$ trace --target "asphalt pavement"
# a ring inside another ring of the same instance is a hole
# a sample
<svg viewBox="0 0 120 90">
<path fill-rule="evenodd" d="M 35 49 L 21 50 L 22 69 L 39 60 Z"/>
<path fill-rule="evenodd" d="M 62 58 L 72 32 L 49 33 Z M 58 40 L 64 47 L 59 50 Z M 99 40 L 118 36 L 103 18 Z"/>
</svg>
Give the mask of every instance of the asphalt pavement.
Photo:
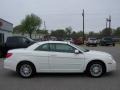
<svg viewBox="0 0 120 90">
<path fill-rule="evenodd" d="M 50 74 L 41 73 L 43 74 L 37 74 L 33 77 L 28 79 L 24 79 L 20 77 L 14 72 L 9 70 L 5 70 L 3 67 L 3 59 L 0 59 L 0 90 L 120 90 L 120 46 L 115 46 L 117 47 L 108 46 L 110 47 L 84 47 L 86 48 L 94 50 L 104 51 L 109 53 L 112 54 L 117 62 L 117 70 L 114 72 L 108 73 L 103 76 L 100 78 L 93 78 L 89 77 L 84 74 Z"/>
</svg>

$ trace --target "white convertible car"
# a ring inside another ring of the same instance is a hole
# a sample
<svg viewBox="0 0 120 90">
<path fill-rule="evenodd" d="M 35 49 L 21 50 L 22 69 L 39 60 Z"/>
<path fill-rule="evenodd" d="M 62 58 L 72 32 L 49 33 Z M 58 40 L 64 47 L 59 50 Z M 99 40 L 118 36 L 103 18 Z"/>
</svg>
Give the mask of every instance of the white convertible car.
<svg viewBox="0 0 120 90">
<path fill-rule="evenodd" d="M 6 58 L 4 61 L 4 68 L 9 69 L 15 71 L 17 71 L 19 75 L 25 78 L 29 77 L 36 73 L 44 72 L 49 73 L 80 73 L 85 72 L 89 75 L 93 77 L 99 77 L 103 75 L 104 73 L 116 70 L 116 62 L 111 55 L 105 52 L 96 51 L 90 50 L 85 49 L 75 45 L 67 42 L 57 41 L 42 41 L 44 42 L 40 42 L 36 43 L 25 49 L 17 49 L 8 51 Z"/>
</svg>

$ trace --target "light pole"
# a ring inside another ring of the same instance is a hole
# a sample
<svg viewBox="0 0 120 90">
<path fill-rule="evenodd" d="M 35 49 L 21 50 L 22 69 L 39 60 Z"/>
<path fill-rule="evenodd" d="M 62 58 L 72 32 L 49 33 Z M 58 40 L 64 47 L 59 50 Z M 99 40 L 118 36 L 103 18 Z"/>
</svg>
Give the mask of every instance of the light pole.
<svg viewBox="0 0 120 90">
<path fill-rule="evenodd" d="M 46 30 L 46 24 L 44 20 L 44 30 Z"/>
<path fill-rule="evenodd" d="M 84 8 L 83 10 L 83 14 L 82 12 L 83 20 L 83 45 L 84 43 L 84 38 L 85 40 L 84 36 L 85 38 L 84 29 Z"/>
<path fill-rule="evenodd" d="M 109 24 L 109 30 L 111 27 L 111 16 L 109 16 L 109 22 L 108 20 Z"/>
</svg>

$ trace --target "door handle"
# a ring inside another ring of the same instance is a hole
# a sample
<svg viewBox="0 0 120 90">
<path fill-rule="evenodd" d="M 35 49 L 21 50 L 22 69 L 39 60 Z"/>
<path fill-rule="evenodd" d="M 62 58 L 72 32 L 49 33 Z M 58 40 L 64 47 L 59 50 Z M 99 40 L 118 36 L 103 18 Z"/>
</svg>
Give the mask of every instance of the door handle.
<svg viewBox="0 0 120 90">
<path fill-rule="evenodd" d="M 57 55 L 50 55 L 51 57 L 55 57 Z"/>
</svg>

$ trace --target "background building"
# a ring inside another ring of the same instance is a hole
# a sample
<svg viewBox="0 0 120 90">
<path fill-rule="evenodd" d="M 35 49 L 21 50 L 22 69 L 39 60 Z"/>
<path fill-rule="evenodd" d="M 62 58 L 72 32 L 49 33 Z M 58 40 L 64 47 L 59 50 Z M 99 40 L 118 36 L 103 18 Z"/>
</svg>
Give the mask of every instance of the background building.
<svg viewBox="0 0 120 90">
<path fill-rule="evenodd" d="M 13 24 L 7 21 L 0 18 L 0 43 L 4 43 L 6 40 L 8 36 L 12 36 L 13 26 Z"/>
</svg>

